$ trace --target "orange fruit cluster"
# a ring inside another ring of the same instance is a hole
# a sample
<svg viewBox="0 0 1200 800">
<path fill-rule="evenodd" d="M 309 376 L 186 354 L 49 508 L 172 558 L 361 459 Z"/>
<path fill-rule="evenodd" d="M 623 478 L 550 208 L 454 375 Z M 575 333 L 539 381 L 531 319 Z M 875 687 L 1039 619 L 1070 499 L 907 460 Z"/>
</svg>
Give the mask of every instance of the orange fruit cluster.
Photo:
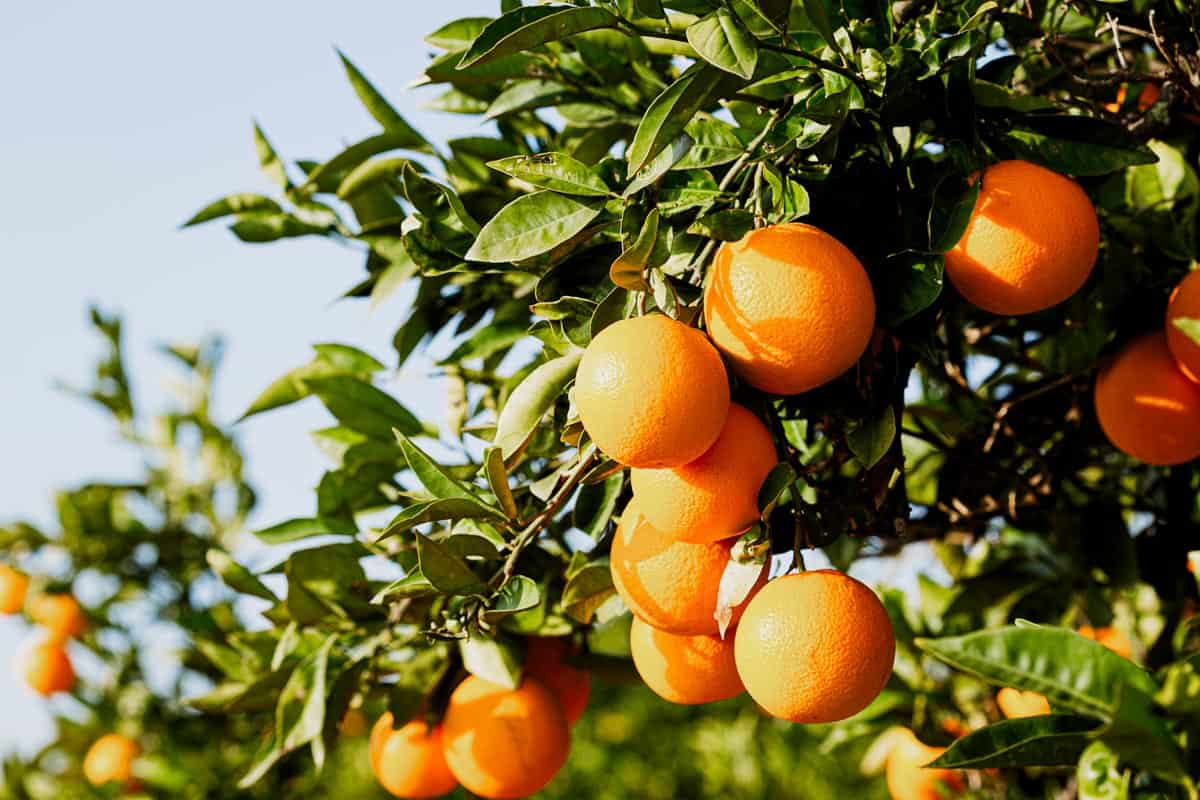
<svg viewBox="0 0 1200 800">
<path fill-rule="evenodd" d="M 6 565 L 0 565 L 0 613 L 13 614 L 24 608 L 32 621 L 42 629 L 41 634 L 30 638 L 16 654 L 14 663 L 15 671 L 31 689 L 44 696 L 71 691 L 75 682 L 75 672 L 66 648 L 67 641 L 82 635 L 87 629 L 86 615 L 79 603 L 69 594 L 41 594 L 27 599 L 30 578 Z"/>
</svg>

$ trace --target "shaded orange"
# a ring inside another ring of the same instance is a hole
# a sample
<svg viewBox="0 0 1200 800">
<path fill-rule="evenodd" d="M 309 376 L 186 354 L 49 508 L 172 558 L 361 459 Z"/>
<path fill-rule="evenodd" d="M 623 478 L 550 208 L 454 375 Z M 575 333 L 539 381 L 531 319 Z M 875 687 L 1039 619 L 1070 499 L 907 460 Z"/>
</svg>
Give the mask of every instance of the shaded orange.
<svg viewBox="0 0 1200 800">
<path fill-rule="evenodd" d="M 946 748 L 928 746 L 919 741 L 911 731 L 905 730 L 905 736 L 901 738 L 888 756 L 886 768 L 886 782 L 892 800 L 940 800 L 960 794 L 965 790 L 965 783 L 959 771 L 945 769 L 927 769 L 923 766 L 938 758 Z"/>
<path fill-rule="evenodd" d="M 1174 324 L 1183 317 L 1200 321 L 1200 270 L 1193 270 L 1174 288 L 1169 301 L 1166 318 L 1167 344 L 1180 369 L 1193 381 L 1200 381 L 1200 346 Z"/>
<path fill-rule="evenodd" d="M 23 608 L 29 583 L 27 576 L 7 565 L 0 564 L 0 614 L 11 614 L 19 612 Z"/>
<path fill-rule="evenodd" d="M 130 790 L 136 786 L 133 776 L 133 763 L 141 753 L 141 748 L 133 739 L 117 734 L 107 734 L 96 740 L 88 750 L 83 763 L 83 773 L 88 782 L 95 786 L 101 786 L 113 782 L 124 784 Z"/>
<path fill-rule="evenodd" d="M 591 687 L 590 676 L 586 670 L 571 666 L 563 661 L 570 651 L 567 637 L 528 637 L 525 665 L 526 674 L 538 680 L 555 695 L 561 706 L 568 724 L 572 725 L 581 717 L 587 706 Z"/>
<path fill-rule="evenodd" d="M 582 424 L 599 449 L 609 457 L 627 466 L 648 468 L 681 466 L 699 457 L 716 441 L 729 407 L 728 379 L 721 357 L 702 332 L 657 313 L 613 323 L 598 334 L 584 352 L 575 377 L 574 399 Z"/>
<path fill-rule="evenodd" d="M 838 240 L 817 228 L 797 222 L 754 230 L 738 242 L 722 244 L 711 267 L 704 295 L 704 312 L 708 333 L 739 375 L 756 388 L 775 394 L 790 395 L 806 391 L 835 379 L 855 364 L 869 344 L 875 320 L 875 301 L 869 277 L 856 256 Z"/>
<path fill-rule="evenodd" d="M 883 689 L 891 675 L 895 651 L 895 637 L 885 608 L 869 587 L 837 570 L 819 570 L 784 576 L 768 583 L 749 603 L 734 637 L 737 668 L 750 696 L 772 716 L 800 723 L 826 723 L 848 718 L 867 707 Z"/>
<path fill-rule="evenodd" d="M 1084 190 L 1072 179 L 1027 161 L 1009 160 L 992 165 L 984 171 L 982 187 L 967 229 L 955 247 L 945 254 L 946 272 L 954 286 L 970 303 L 995 314 L 1016 315 L 1035 312 L 1056 305 L 1075 293 L 1086 281 L 1096 261 L 1099 244 L 1099 225 L 1093 205 Z"/>
<path fill-rule="evenodd" d="M 457 786 L 457 781 L 448 768 L 443 753 L 443 734 L 441 726 L 430 727 L 422 720 L 413 720 L 398 729 L 393 729 L 393 716 L 389 712 L 382 715 L 373 726 L 369 742 L 369 759 L 373 773 L 382 787 L 394 796 L 405 798 L 430 798 L 447 794 Z"/>
<path fill-rule="evenodd" d="M 1137 103 L 1138 112 L 1145 112 L 1159 99 L 1161 92 L 1156 84 L 1145 84 L 1138 96 Z M 1105 109 L 1111 113 L 1119 113 L 1125 103 L 1128 93 L 1128 84 L 1122 84 L 1119 89 L 1115 101 L 1104 105 Z"/>
<path fill-rule="evenodd" d="M 646 518 L 654 527 L 673 539 L 694 543 L 707 543 L 731 537 L 744 531 L 758 518 L 757 493 L 764 479 L 778 460 L 771 436 L 765 425 L 752 413 L 739 404 L 731 403 L 722 431 L 713 446 L 699 458 L 683 466 L 670 469 L 633 469 L 631 473 L 633 491 Z"/>
<path fill-rule="evenodd" d="M 76 638 L 83 634 L 87 627 L 86 615 L 78 602 L 70 594 L 43 594 L 31 599 L 28 612 L 31 619 L 45 630 L 51 639 L 61 640 Z"/>
<path fill-rule="evenodd" d="M 1178 368 L 1168 348 L 1166 335 L 1160 330 L 1142 335 L 1129 343 L 1098 373 L 1094 393 L 1094 403 L 1100 425 L 1113 446 L 1132 457 L 1149 464 L 1160 465 L 1181 464 L 1200 456 L 1200 386 L 1188 379 Z"/>
<path fill-rule="evenodd" d="M 1129 638 L 1121 631 L 1112 627 L 1103 627 L 1096 629 L 1086 625 L 1080 627 L 1077 632 L 1084 637 L 1095 641 L 1121 656 L 1128 659 L 1132 654 L 1132 644 Z"/>
<path fill-rule="evenodd" d="M 1004 716 L 1008 719 L 1015 719 L 1043 715 L 1051 713 L 1048 699 L 1040 693 L 1029 691 L 1022 691 L 1009 687 L 1004 687 L 997 693 L 996 702 Z"/>
<path fill-rule="evenodd" d="M 736 668 L 732 636 L 725 639 L 713 636 L 681 636 L 658 630 L 635 617 L 630 630 L 630 647 L 634 665 L 647 686 L 659 696 L 671 702 L 692 705 L 724 700 L 740 694 L 745 690 Z"/>
<path fill-rule="evenodd" d="M 44 696 L 70 691 L 75 684 L 75 673 L 69 657 L 63 645 L 57 641 L 40 639 L 29 643 L 18 652 L 15 666 L 18 673 L 34 691 Z"/>
<path fill-rule="evenodd" d="M 525 797 L 539 791 L 555 776 L 566 760 L 569 747 L 569 728 L 560 706 L 551 691 L 534 678 L 526 677 L 518 689 L 514 691 L 471 675 L 453 691 L 443 722 L 444 753 L 450 770 L 464 787 L 485 798 L 514 798 Z"/>
<path fill-rule="evenodd" d="M 363 712 L 355 707 L 346 711 L 338 725 L 339 734 L 348 737 L 356 737 L 361 736 L 368 731 L 368 722 L 367 718 Z"/>
<path fill-rule="evenodd" d="M 611 546 L 610 561 L 614 586 L 634 615 L 658 629 L 681 635 L 717 635 L 719 630 L 715 615 L 720 584 L 734 540 L 700 544 L 676 542 L 652 526 L 643 515 L 640 502 L 635 498 L 625 509 Z M 734 608 L 731 624 L 736 624 L 749 600 Z M 750 594 L 751 599 L 766 578 L 767 568 L 765 564 L 759 584 Z"/>
</svg>

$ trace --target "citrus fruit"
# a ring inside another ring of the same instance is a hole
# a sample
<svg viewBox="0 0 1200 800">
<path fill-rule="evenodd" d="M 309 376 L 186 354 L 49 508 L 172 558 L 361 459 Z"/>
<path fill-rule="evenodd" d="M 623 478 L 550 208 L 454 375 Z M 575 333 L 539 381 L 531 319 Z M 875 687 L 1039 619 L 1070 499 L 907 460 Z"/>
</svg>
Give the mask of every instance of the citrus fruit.
<svg viewBox="0 0 1200 800">
<path fill-rule="evenodd" d="M 49 637 L 60 641 L 80 636 L 86 630 L 87 624 L 86 617 L 78 602 L 70 594 L 42 594 L 31 599 L 28 612 L 31 619 L 45 630 Z"/>
<path fill-rule="evenodd" d="M 1171 294 L 1166 317 L 1166 329 L 1168 346 L 1180 369 L 1193 381 L 1200 381 L 1200 346 L 1190 336 L 1177 326 L 1176 321 L 1183 319 L 1193 319 L 1200 322 L 1200 270 L 1194 270 L 1179 283 Z"/>
<path fill-rule="evenodd" d="M 1086 625 L 1080 627 L 1077 632 L 1084 637 L 1095 641 L 1117 654 L 1128 659 L 1132 654 L 1132 644 L 1128 637 L 1120 630 L 1110 627 L 1103 627 L 1096 629 Z"/>
<path fill-rule="evenodd" d="M 1085 282 L 1096 261 L 1099 243 L 1099 225 L 1093 205 L 1084 190 L 1070 178 L 1026 161 L 1010 160 L 991 165 L 983 173 L 981 189 L 967 228 L 956 246 L 944 255 L 946 272 L 956 289 L 971 303 L 994 314 L 1015 315 L 1031 313 L 1056 305 L 1075 293 Z"/>
<path fill-rule="evenodd" d="M 659 696 L 671 702 L 690 705 L 719 701 L 739 695 L 745 690 L 735 665 L 733 639 L 705 635 L 683 636 L 657 630 L 636 617 L 631 621 L 630 646 L 634 664 L 646 685 Z"/>
<path fill-rule="evenodd" d="M 924 766 L 939 757 L 946 749 L 926 745 L 919 741 L 911 731 L 906 730 L 888 756 L 886 768 L 886 781 L 892 800 L 941 800 L 962 793 L 966 786 L 958 771 L 944 769 L 928 769 Z"/>
<path fill-rule="evenodd" d="M 1101 428 L 1113 446 L 1130 456 L 1146 463 L 1156 465 L 1181 464 L 1200 456 L 1200 386 L 1188 379 L 1178 368 L 1168 348 L 1166 336 L 1161 330 L 1141 335 L 1129 343 L 1099 372 L 1095 385 L 1094 404 Z"/>
<path fill-rule="evenodd" d="M 681 635 L 718 635 L 719 629 L 715 616 L 721 579 L 729 559 L 734 539 L 697 545 L 675 541 L 648 523 L 640 509 L 640 503 L 635 499 L 627 506 L 613 539 L 610 561 L 614 586 L 634 615 L 657 629 Z M 733 610 L 731 624 L 736 624 L 748 601 L 744 601 Z M 764 564 L 762 581 L 768 570 Z"/>
<path fill-rule="evenodd" d="M 536 679 L 552 692 L 559 701 L 568 724 L 573 725 L 582 715 L 588 704 L 591 686 L 588 672 L 565 663 L 564 659 L 569 653 L 569 641 L 564 637 L 528 637 L 525 666 L 526 674 Z"/>
<path fill-rule="evenodd" d="M 61 643 L 53 640 L 39 639 L 28 643 L 17 655 L 16 668 L 18 673 L 34 691 L 44 696 L 48 696 L 60 692 L 70 691 L 75 682 L 75 673 L 69 656 Z"/>
<path fill-rule="evenodd" d="M 26 593 L 28 588 L 29 580 L 26 575 L 4 564 L 0 564 L 0 614 L 11 614 L 19 612 L 24 605 Z"/>
<path fill-rule="evenodd" d="M 574 399 L 582 424 L 599 449 L 610 458 L 630 467 L 667 467 L 683 465 L 701 456 L 717 439 L 729 408 L 729 389 L 725 369 L 718 353 L 702 332 L 657 313 L 616 322 L 599 333 L 586 348 L 576 373 Z"/>
<path fill-rule="evenodd" d="M 428 798 L 441 796 L 453 790 L 458 784 L 446 763 L 443 753 L 443 734 L 441 726 L 430 727 L 422 719 L 413 720 L 398 729 L 393 729 L 393 715 L 389 712 L 382 715 L 372 728 L 369 743 L 369 759 L 372 770 L 379 784 L 392 795 L 403 798 Z"/>
<path fill-rule="evenodd" d="M 737 668 L 749 694 L 763 709 L 775 717 L 801 723 L 826 723 L 844 719 L 861 711 L 882 691 L 892 672 L 895 644 L 892 626 L 882 603 L 866 585 L 836 570 L 819 570 L 781 577 L 768 583 L 750 600 L 734 637 Z"/>
<path fill-rule="evenodd" d="M 117 734 L 107 734 L 96 740 L 88 750 L 83 763 L 83 773 L 88 782 L 95 786 L 101 786 L 113 782 L 129 785 L 133 784 L 133 763 L 142 751 L 139 746 L 133 739 Z"/>
<path fill-rule="evenodd" d="M 569 729 L 561 708 L 551 691 L 534 678 L 526 677 L 515 691 L 471 675 L 457 687 L 451 696 L 443 723 L 443 739 L 446 761 L 452 773 L 465 788 L 485 798 L 523 798 L 540 790 L 551 780 L 566 761 L 569 745 Z"/>
<path fill-rule="evenodd" d="M 711 448 L 696 460 L 680 467 L 657 469 L 634 469 L 631 473 L 633 491 L 648 522 L 661 532 L 678 541 L 704 543 L 725 539 L 744 531 L 758 518 L 757 495 L 762 482 L 778 461 L 771 435 L 765 426 L 753 413 L 734 402 L 730 407 L 720 434 Z"/>
<path fill-rule="evenodd" d="M 997 693 L 996 702 L 1004 716 L 1008 719 L 1013 719 L 1043 715 L 1051 713 L 1049 703 L 1046 697 L 1040 693 L 1029 691 L 1022 691 L 1009 687 L 1004 687 Z"/>
<path fill-rule="evenodd" d="M 774 394 L 789 395 L 803 392 L 835 379 L 855 364 L 869 344 L 875 320 L 875 301 L 869 277 L 856 256 L 834 237 L 810 225 L 792 223 L 755 230 L 737 242 L 721 246 L 713 263 L 704 295 L 705 324 L 715 345 L 729 359 L 735 371 L 752 386 Z"/>
</svg>

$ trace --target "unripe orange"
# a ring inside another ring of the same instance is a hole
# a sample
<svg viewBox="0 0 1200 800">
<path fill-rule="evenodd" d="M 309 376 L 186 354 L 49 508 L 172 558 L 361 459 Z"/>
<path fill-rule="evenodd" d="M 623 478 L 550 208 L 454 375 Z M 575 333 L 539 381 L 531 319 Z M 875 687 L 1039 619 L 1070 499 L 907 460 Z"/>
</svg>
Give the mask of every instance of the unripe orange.
<svg viewBox="0 0 1200 800">
<path fill-rule="evenodd" d="M 1004 687 L 999 690 L 996 697 L 996 702 L 1004 716 L 1008 719 L 1015 719 L 1043 715 L 1052 713 L 1046 696 L 1032 691 L 1027 692 L 1008 687 Z"/>
<path fill-rule="evenodd" d="M 1200 346 L 1175 324 L 1177 320 L 1184 318 L 1194 319 L 1200 321 L 1200 270 L 1193 270 L 1176 286 L 1171 295 L 1166 316 L 1166 329 L 1168 346 L 1180 369 L 1193 381 L 1200 381 Z"/>
<path fill-rule="evenodd" d="M 671 702 L 692 705 L 724 700 L 740 694 L 745 690 L 736 668 L 732 635 L 724 639 L 713 636 L 681 636 L 658 630 L 635 617 L 631 625 L 630 646 L 634 665 L 647 686 L 661 697 Z"/>
<path fill-rule="evenodd" d="M 750 600 L 735 635 L 736 666 L 749 694 L 763 709 L 775 717 L 801 723 L 829 723 L 850 717 L 867 707 L 883 689 L 891 675 L 895 651 L 895 637 L 885 608 L 869 587 L 837 570 L 820 570 L 785 576 L 771 581 Z"/>
<path fill-rule="evenodd" d="M 564 659 L 569 651 L 567 638 L 563 637 L 528 637 L 525 666 L 526 674 L 539 681 L 554 694 L 561 706 L 568 724 L 572 725 L 581 717 L 587 706 L 590 695 L 591 682 L 588 672 L 565 663 Z"/>
<path fill-rule="evenodd" d="M 911 731 L 907 731 L 889 754 L 886 767 L 886 781 L 892 800 L 941 800 L 961 794 L 965 788 L 965 783 L 959 771 L 945 769 L 926 769 L 925 765 L 936 759 L 944 752 L 946 748 L 932 747 L 921 743 Z"/>
<path fill-rule="evenodd" d="M 573 397 L 583 426 L 598 448 L 607 456 L 627 466 L 651 468 L 681 466 L 701 456 L 717 439 L 729 408 L 729 389 L 725 368 L 718 353 L 702 332 L 658 313 L 616 322 L 599 333 L 586 348 L 577 371 Z"/>
<path fill-rule="evenodd" d="M 1188 379 L 1178 368 L 1167 346 L 1167 339 L 1162 331 L 1155 331 L 1136 338 L 1119 351 L 1099 373 L 1095 383 L 1094 404 L 1100 425 L 1113 446 L 1130 456 L 1146 463 L 1160 466 L 1180 464 L 1200 456 L 1200 386 Z"/>
<path fill-rule="evenodd" d="M 648 523 L 640 509 L 640 504 L 635 498 L 626 508 L 613 539 L 610 555 L 610 563 L 614 586 L 634 615 L 656 628 L 679 635 L 718 635 L 719 627 L 715 616 L 721 579 L 729 560 L 735 539 L 698 545 L 674 541 Z M 731 624 L 736 624 L 749 600 L 745 600 L 733 610 Z M 768 569 L 764 565 L 759 587 L 765 579 Z"/>
<path fill-rule="evenodd" d="M 669 469 L 634 469 L 631 473 L 633 491 L 648 522 L 664 534 L 679 541 L 694 543 L 706 543 L 728 538 L 744 531 L 758 518 L 757 495 L 762 482 L 777 462 L 777 454 L 769 431 L 757 417 L 741 405 L 732 403 L 720 434 L 713 446 L 697 460 L 683 466 Z"/>
<path fill-rule="evenodd" d="M 526 677 L 518 689 L 514 691 L 471 675 L 457 687 L 451 696 L 443 723 L 443 742 L 447 765 L 461 784 L 472 792 L 486 798 L 521 798 L 538 792 L 555 776 L 566 760 L 569 747 L 569 729 L 559 704 L 552 693 L 534 678 Z"/>
<path fill-rule="evenodd" d="M 447 794 L 457 786 L 457 781 L 448 768 L 443 753 L 443 735 L 441 726 L 430 727 L 422 720 L 413 720 L 398 729 L 393 729 L 393 717 L 390 712 L 382 715 L 373 726 L 369 742 L 369 759 L 373 773 L 382 787 L 394 796 L 404 798 L 431 798 Z"/>
<path fill-rule="evenodd" d="M 133 779 L 133 763 L 141 753 L 141 749 L 135 741 L 119 734 L 107 734 L 96 740 L 88 750 L 83 763 L 83 773 L 88 782 L 95 786 L 101 786 L 113 782 L 120 783 L 131 789 L 137 784 Z"/>
<path fill-rule="evenodd" d="M 797 222 L 754 230 L 738 242 L 722 244 L 713 263 L 704 295 L 704 312 L 708 333 L 739 375 L 756 388 L 774 394 L 789 395 L 804 392 L 837 378 L 856 363 L 869 343 L 874 328 L 875 302 L 870 279 L 856 256 L 838 240 L 817 228 Z"/>
<path fill-rule="evenodd" d="M 11 614 L 19 612 L 24 605 L 29 582 L 28 576 L 6 565 L 0 563 L 0 614 Z"/>
<path fill-rule="evenodd" d="M 1086 281 L 1095 263 L 1099 245 L 1099 225 L 1093 205 L 1081 187 L 1072 179 L 1026 161 L 1014 160 L 996 163 L 984 170 L 981 190 L 965 233 L 955 247 L 945 254 L 946 273 L 957 290 L 971 303 L 994 314 L 1017 315 L 1035 312 L 1059 304 L 1077 291 Z"/>
<path fill-rule="evenodd" d="M 29 617 L 43 628 L 51 639 L 62 641 L 82 635 L 87 627 L 86 615 L 73 596 L 65 594 L 43 594 L 31 599 L 29 607 Z"/>
<path fill-rule="evenodd" d="M 58 641 L 41 639 L 29 642 L 18 652 L 15 665 L 17 671 L 34 691 L 44 696 L 70 691 L 75 684 L 75 673 L 69 657 L 62 644 Z"/>
</svg>

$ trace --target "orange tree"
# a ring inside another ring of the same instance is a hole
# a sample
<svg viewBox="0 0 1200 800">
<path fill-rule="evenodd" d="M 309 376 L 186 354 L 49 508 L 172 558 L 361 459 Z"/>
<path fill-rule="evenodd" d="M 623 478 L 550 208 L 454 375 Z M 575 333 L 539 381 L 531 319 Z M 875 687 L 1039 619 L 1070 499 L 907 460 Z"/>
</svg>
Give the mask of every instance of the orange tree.
<svg viewBox="0 0 1200 800">
<path fill-rule="evenodd" d="M 202 704 L 212 712 L 248 694 L 275 705 L 273 724 L 243 786 L 326 751 L 325 732 L 351 702 L 390 710 L 373 764 L 415 794 L 445 790 L 446 773 L 488 797 L 531 792 L 565 759 L 566 771 L 547 793 L 600 794 L 636 753 L 616 753 L 586 781 L 559 745 L 567 724 L 524 654 L 541 637 L 562 637 L 565 667 L 627 672 L 629 608 L 647 625 L 644 674 L 665 696 L 688 697 L 733 665 L 755 701 L 776 716 L 830 727 L 767 723 L 756 791 L 777 796 L 836 797 L 835 774 L 897 797 L 974 796 L 1195 797 L 1200 676 L 1187 552 L 1196 549 L 1200 390 L 1180 367 L 1200 333 L 1183 294 L 1167 322 L 1168 299 L 1197 257 L 1198 14 L 1192 1 L 597 0 L 534 6 L 503 0 L 496 17 L 453 20 L 426 38 L 437 52 L 419 82 L 444 86 L 435 108 L 487 119 L 487 133 L 434 145 L 412 128 L 348 59 L 347 77 L 380 131 L 323 160 L 285 161 L 256 128 L 256 150 L 275 195 L 231 194 L 200 210 L 191 224 L 226 218 L 244 242 L 319 235 L 362 249 L 365 273 L 346 295 L 378 299 L 406 286 L 414 299 L 386 360 L 330 344 L 267 387 L 247 416 L 314 396 L 337 421 L 314 436 L 336 463 L 319 482 L 314 512 L 258 532 L 267 543 L 302 542 L 281 566 L 288 590 L 267 613 L 273 661 L 256 671 L 236 670 Z M 945 578 L 883 593 L 884 625 L 874 596 L 837 572 L 797 576 L 758 594 L 770 553 L 779 567 L 819 547 L 836 568 L 893 555 L 920 541 Z M 433 355 L 450 388 L 445 427 L 435 430 L 374 381 L 421 350 Z M 800 786 L 772 759 L 815 738 L 834 767 Z M 993 687 L 1020 690 L 1031 715 L 1003 719 Z M 494 722 L 505 706 L 524 709 L 521 734 L 499 742 Z M 653 753 L 662 735 L 650 725 L 627 749 Z M 369 581 L 364 562 L 390 563 L 395 581 Z M 768 465 L 752 454 L 756 425 L 770 438 Z M 629 792 L 651 796 L 663 785 L 641 773 Z M 585 713 L 576 749 L 604 731 Z M 538 778 L 504 772 L 521 759 L 539 766 Z M 808 595 L 820 598 L 821 617 L 791 606 Z M 791 679 L 809 655 L 828 668 Z M 421 754 L 421 775 L 392 773 Z M 674 717 L 702 727 L 704 711 Z M 262 592 L 240 573 L 233 588 Z"/>
</svg>

